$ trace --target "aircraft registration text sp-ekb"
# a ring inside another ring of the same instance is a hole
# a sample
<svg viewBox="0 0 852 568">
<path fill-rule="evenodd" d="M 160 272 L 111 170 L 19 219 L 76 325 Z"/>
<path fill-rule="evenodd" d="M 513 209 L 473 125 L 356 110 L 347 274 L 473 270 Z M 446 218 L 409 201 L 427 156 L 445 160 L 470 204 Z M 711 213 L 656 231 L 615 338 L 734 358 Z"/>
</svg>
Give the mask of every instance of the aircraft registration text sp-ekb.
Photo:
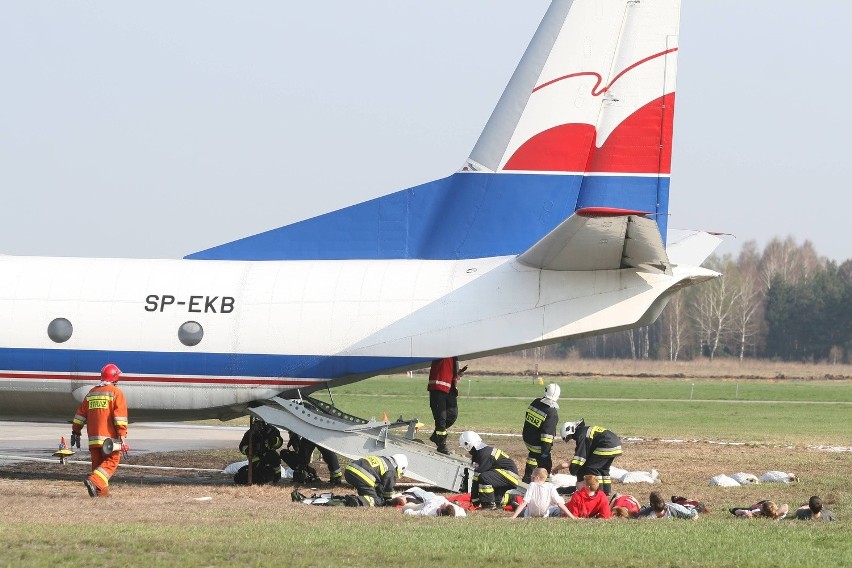
<svg viewBox="0 0 852 568">
<path fill-rule="evenodd" d="M 145 304 L 145 311 L 152 312 L 163 312 L 170 306 L 175 306 L 177 310 L 184 306 L 188 313 L 221 313 L 225 314 L 234 312 L 235 306 L 235 298 L 230 296 L 221 296 L 193 295 L 189 296 L 187 300 L 180 300 L 172 295 L 165 294 L 163 295 L 151 294 L 146 297 Z"/>
</svg>

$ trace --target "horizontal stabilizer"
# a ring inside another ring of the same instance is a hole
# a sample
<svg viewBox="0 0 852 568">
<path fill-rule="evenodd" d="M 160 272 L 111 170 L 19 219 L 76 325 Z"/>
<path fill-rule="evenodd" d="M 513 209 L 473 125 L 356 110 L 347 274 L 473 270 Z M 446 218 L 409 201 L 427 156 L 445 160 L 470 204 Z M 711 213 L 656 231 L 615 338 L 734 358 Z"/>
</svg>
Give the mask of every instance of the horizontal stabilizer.
<svg viewBox="0 0 852 568">
<path fill-rule="evenodd" d="M 710 233 L 699 231 L 670 231 L 667 253 L 672 263 L 678 265 L 700 266 L 715 250 L 723 240 L 717 236 Z"/>
<path fill-rule="evenodd" d="M 517 257 L 520 263 L 528 266 L 546 270 L 571 271 L 611 270 L 625 268 L 640 268 L 669 273 L 669 261 L 656 223 L 637 212 L 602 212 L 590 209 L 577 211 L 529 249 Z"/>
</svg>

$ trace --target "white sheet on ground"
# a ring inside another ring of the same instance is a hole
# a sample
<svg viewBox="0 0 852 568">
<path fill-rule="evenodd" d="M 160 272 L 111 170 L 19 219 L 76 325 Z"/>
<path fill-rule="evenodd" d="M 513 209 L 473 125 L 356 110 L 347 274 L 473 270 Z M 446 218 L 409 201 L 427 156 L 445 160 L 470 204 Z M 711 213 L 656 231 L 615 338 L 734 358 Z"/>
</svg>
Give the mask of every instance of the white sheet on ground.
<svg viewBox="0 0 852 568">
<path fill-rule="evenodd" d="M 794 482 L 798 480 L 795 474 L 778 471 L 769 471 L 759 477 L 759 480 L 763 482 L 786 483 Z"/>
<path fill-rule="evenodd" d="M 709 484 L 710 486 L 729 487 L 738 487 L 742 485 L 734 479 L 724 474 L 720 474 L 711 478 Z"/>
<path fill-rule="evenodd" d="M 753 474 L 740 472 L 729 476 L 736 481 L 741 485 L 759 484 L 757 476 Z"/>
</svg>

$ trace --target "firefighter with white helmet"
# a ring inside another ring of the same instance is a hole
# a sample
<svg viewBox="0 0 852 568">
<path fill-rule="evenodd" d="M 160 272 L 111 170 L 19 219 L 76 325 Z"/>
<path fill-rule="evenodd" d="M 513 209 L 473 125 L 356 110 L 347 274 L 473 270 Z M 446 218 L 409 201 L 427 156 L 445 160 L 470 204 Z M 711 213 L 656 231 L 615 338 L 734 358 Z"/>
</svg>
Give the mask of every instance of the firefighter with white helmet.
<svg viewBox="0 0 852 568">
<path fill-rule="evenodd" d="M 486 509 L 496 509 L 505 505 L 508 501 L 508 491 L 517 487 L 519 482 L 517 467 L 514 461 L 503 451 L 486 445 L 478 434 L 472 431 L 466 431 L 461 434 L 459 445 L 470 454 L 472 461 L 475 465 L 471 490 L 471 501 L 473 505 Z"/>
<path fill-rule="evenodd" d="M 546 386 L 543 396 L 532 401 L 526 411 L 522 433 L 522 438 L 529 452 L 527 457 L 523 481 L 527 483 L 531 481 L 532 471 L 538 467 L 546 469 L 549 475 L 552 468 L 552 460 L 551 451 L 559 421 L 558 412 L 558 401 L 561 391 L 559 384 L 551 383 Z"/>
<path fill-rule="evenodd" d="M 127 405 L 123 392 L 116 386 L 122 371 L 115 364 L 109 363 L 102 368 L 100 374 L 101 381 L 89 391 L 79 407 L 72 422 L 71 444 L 79 447 L 82 429 L 86 425 L 93 472 L 83 482 L 91 497 L 109 497 L 109 481 L 120 463 L 121 451 L 113 451 L 108 454 L 104 452 L 105 441 L 116 441 L 117 447 L 123 447 L 127 435 L 128 415 Z"/>
<path fill-rule="evenodd" d="M 570 464 L 564 461 L 560 468 L 568 468 L 570 474 L 575 475 L 578 480 L 577 488 L 584 486 L 584 482 L 580 481 L 586 475 L 595 475 L 600 483 L 600 488 L 605 494 L 609 495 L 611 491 L 610 467 L 615 458 L 622 454 L 621 440 L 616 434 L 609 430 L 599 426 L 586 426 L 583 418 L 575 422 L 565 422 L 561 433 L 564 441 L 575 440 L 576 446 L 573 459 Z"/>
<path fill-rule="evenodd" d="M 408 459 L 406 455 L 401 453 L 390 456 L 369 456 L 353 461 L 345 467 L 344 480 L 355 488 L 359 496 L 357 504 L 371 507 L 385 505 L 393 496 L 395 486 L 399 478 L 403 477 L 408 467 Z"/>
<path fill-rule="evenodd" d="M 584 424 L 584 419 L 580 419 L 579 421 L 573 422 L 566 421 L 563 426 L 561 432 L 561 436 L 564 442 L 568 442 L 568 440 L 573 438 L 578 426 L 581 424 Z"/>
</svg>

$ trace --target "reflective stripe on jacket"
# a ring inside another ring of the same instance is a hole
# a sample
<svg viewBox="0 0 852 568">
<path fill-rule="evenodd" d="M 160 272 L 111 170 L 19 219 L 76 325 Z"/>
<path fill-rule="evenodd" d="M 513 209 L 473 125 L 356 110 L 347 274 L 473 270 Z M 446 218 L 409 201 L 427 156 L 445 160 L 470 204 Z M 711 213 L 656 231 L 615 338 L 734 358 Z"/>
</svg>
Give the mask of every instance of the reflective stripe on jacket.
<svg viewBox="0 0 852 568">
<path fill-rule="evenodd" d="M 621 440 L 611 431 L 598 426 L 592 426 L 578 429 L 576 435 L 576 445 L 575 454 L 569 467 L 569 473 L 575 476 L 580 469 L 593 454 L 598 456 L 607 457 L 614 457 L 622 454 Z"/>
<path fill-rule="evenodd" d="M 125 437 L 127 433 L 128 415 L 126 400 L 121 390 L 115 385 L 111 383 L 102 383 L 91 389 L 84 399 L 77 411 L 73 420 L 72 430 L 79 433 L 82 429 L 83 425 L 87 425 L 87 431 L 90 447 L 102 446 L 106 438 L 114 438 Z"/>
<path fill-rule="evenodd" d="M 366 457 L 356 460 L 347 465 L 346 469 L 367 483 L 370 487 L 375 487 L 382 496 L 387 499 L 393 495 L 395 486 L 397 479 L 397 471 L 395 465 L 388 457 L 380 456 L 366 456 Z"/>
<path fill-rule="evenodd" d="M 448 393 L 452 392 L 457 395 L 458 371 L 458 358 L 453 357 L 435 360 L 431 364 L 427 390 Z"/>
<path fill-rule="evenodd" d="M 549 453 L 554 441 L 558 424 L 558 404 L 548 399 L 542 397 L 533 400 L 526 411 L 522 435 L 523 440 L 529 451 L 540 453 Z"/>
</svg>

